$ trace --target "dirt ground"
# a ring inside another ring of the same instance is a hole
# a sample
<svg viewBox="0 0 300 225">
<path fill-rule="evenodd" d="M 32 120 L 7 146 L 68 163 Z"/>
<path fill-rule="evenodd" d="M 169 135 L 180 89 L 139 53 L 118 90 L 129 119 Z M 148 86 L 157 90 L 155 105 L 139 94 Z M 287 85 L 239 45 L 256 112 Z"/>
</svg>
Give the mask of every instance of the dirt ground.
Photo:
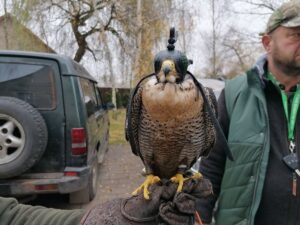
<svg viewBox="0 0 300 225">
<path fill-rule="evenodd" d="M 98 190 L 96 197 L 92 202 L 87 205 L 82 206 L 85 207 L 89 207 L 95 204 L 101 203 L 105 202 L 114 198 L 130 196 L 133 191 L 143 182 L 145 178 L 141 174 L 143 167 L 142 162 L 139 157 L 136 156 L 132 153 L 129 145 L 111 145 L 106 155 L 103 163 L 101 164 L 99 169 Z"/>
<path fill-rule="evenodd" d="M 87 204 L 83 204 L 71 205 L 68 202 L 68 195 L 40 195 L 36 198 L 30 201 L 26 201 L 26 203 L 34 205 L 42 205 L 48 207 L 59 208 L 64 209 L 83 208 L 87 209 L 97 204 L 103 203 L 114 198 L 125 197 L 130 196 L 133 191 L 145 180 L 141 173 L 143 167 L 142 162 L 139 157 L 136 156 L 132 153 L 129 145 L 111 145 L 108 151 L 102 164 L 100 164 L 99 168 L 98 189 L 97 194 L 93 201 Z"/>
</svg>

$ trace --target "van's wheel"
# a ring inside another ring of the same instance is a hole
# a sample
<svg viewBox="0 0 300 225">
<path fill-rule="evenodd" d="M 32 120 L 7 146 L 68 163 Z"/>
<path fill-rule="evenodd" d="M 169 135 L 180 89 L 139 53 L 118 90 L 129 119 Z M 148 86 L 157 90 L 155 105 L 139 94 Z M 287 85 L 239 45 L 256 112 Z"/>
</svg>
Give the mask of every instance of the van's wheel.
<svg viewBox="0 0 300 225">
<path fill-rule="evenodd" d="M 95 197 L 97 193 L 98 185 L 99 168 L 98 164 L 99 165 L 97 160 L 95 160 L 95 161 L 92 168 L 91 174 L 89 178 L 89 182 L 88 186 L 89 190 L 89 201 L 92 201 Z"/>
<path fill-rule="evenodd" d="M 41 157 L 45 151 L 48 139 L 47 127 L 43 118 L 39 112 L 31 105 L 19 99 L 11 97 L 0 97 L 0 179 L 7 178 L 20 175 L 33 166 Z"/>
<path fill-rule="evenodd" d="M 93 200 L 97 193 L 98 186 L 99 166 L 97 158 L 93 163 L 91 167 L 91 170 L 89 175 L 87 187 L 86 187 L 83 189 L 76 192 L 70 193 L 69 198 L 69 202 L 72 204 L 84 204 L 89 202 Z"/>
</svg>

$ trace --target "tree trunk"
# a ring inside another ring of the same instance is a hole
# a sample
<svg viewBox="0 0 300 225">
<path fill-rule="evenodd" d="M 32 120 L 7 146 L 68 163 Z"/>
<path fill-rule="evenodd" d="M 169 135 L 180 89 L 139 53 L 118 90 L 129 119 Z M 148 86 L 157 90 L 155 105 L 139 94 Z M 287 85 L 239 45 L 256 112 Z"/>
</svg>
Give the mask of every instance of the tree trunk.
<svg viewBox="0 0 300 225">
<path fill-rule="evenodd" d="M 212 74 L 213 78 L 216 78 L 217 76 L 216 66 L 217 62 L 216 49 L 216 27 L 215 6 L 215 0 L 212 0 L 212 31 L 212 60 L 213 68 L 213 72 Z"/>
<path fill-rule="evenodd" d="M 136 12 L 137 16 L 137 35 L 136 48 L 136 52 L 134 61 L 133 72 L 131 76 L 130 83 L 130 88 L 133 88 L 133 82 L 135 77 L 139 77 L 139 70 L 141 55 L 141 49 L 142 43 L 141 45 L 142 37 L 142 0 L 137 0 L 137 8 Z"/>
<path fill-rule="evenodd" d="M 7 27 L 8 23 L 7 25 L 8 21 L 7 6 L 7 0 L 4 0 L 4 28 L 5 44 L 5 49 L 9 49 L 9 46 L 8 33 Z"/>
<path fill-rule="evenodd" d="M 116 92 L 115 75 L 114 75 L 112 59 L 111 53 L 109 47 L 107 40 L 106 34 L 105 33 L 101 33 L 101 38 L 103 43 L 105 54 L 106 60 L 108 61 L 108 65 L 110 76 L 110 80 L 112 91 L 112 102 L 115 106 L 116 107 L 112 110 L 116 111 L 117 109 Z"/>
</svg>

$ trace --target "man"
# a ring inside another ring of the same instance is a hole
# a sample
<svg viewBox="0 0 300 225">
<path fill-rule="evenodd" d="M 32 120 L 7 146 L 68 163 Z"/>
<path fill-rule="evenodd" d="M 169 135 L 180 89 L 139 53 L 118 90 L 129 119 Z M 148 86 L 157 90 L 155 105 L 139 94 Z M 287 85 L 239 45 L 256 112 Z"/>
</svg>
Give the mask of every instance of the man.
<svg viewBox="0 0 300 225">
<path fill-rule="evenodd" d="M 218 204 L 215 217 L 216 225 L 293 225 L 300 224 L 300 170 L 299 163 L 295 162 L 299 159 L 300 149 L 300 117 L 298 112 L 300 93 L 300 1 L 291 1 L 284 4 L 272 14 L 267 24 L 266 31 L 262 38 L 262 43 L 266 51 L 266 55 L 259 59 L 257 64 L 244 75 L 227 82 L 224 90 L 219 99 L 219 119 L 228 141 L 229 147 L 233 153 L 234 161 L 227 160 L 221 146 L 217 145 L 208 158 L 202 160 L 200 167 L 200 172 L 213 183 L 214 195 L 208 200 L 201 200 L 198 206 L 199 212 L 204 224 L 210 224 L 215 204 L 218 198 Z"/>
</svg>

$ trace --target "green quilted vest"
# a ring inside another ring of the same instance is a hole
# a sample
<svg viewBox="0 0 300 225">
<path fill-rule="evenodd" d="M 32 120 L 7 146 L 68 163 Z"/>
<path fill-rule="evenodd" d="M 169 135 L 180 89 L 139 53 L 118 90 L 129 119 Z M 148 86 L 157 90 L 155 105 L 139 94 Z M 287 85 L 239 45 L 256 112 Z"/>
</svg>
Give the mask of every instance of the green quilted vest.
<svg viewBox="0 0 300 225">
<path fill-rule="evenodd" d="M 246 74 L 226 82 L 225 95 L 226 106 L 230 120 L 228 142 L 230 148 L 234 157 L 234 161 L 227 160 L 223 177 L 216 216 L 216 225 L 253 225 L 255 216 L 260 202 L 266 171 L 270 148 L 268 119 L 266 102 L 260 79 L 253 69 Z"/>
</svg>

